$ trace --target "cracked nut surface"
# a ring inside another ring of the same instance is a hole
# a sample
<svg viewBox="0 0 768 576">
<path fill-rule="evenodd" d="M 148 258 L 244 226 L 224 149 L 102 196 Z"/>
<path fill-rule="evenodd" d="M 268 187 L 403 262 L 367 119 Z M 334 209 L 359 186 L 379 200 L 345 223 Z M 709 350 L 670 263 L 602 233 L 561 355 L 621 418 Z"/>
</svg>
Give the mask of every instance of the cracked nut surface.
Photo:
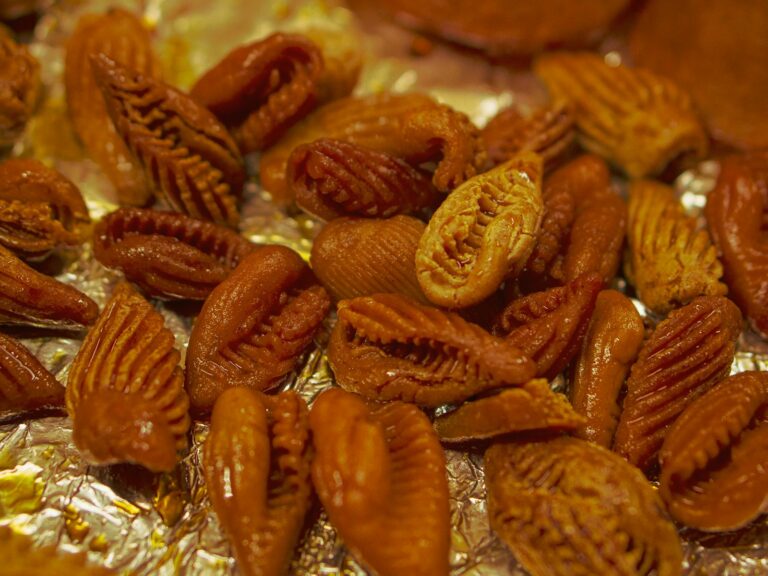
<svg viewBox="0 0 768 576">
<path fill-rule="evenodd" d="M 9 31 L 0 25 L 0 146 L 11 146 L 23 132 L 29 119 L 32 115 L 38 100 L 40 89 L 40 67 L 37 60 L 25 46 L 16 43 Z"/>
</svg>

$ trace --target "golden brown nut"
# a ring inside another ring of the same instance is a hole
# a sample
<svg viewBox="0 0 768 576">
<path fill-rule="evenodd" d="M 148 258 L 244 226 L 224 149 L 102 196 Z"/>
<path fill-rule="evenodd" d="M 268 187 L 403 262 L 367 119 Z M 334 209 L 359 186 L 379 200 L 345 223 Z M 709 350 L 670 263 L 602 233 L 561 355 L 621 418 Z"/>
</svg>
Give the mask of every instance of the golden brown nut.
<svg viewBox="0 0 768 576">
<path fill-rule="evenodd" d="M 163 317 L 127 283 L 121 283 L 115 289 L 111 298 L 85 339 L 70 368 L 66 390 L 67 410 L 74 423 L 73 440 L 87 462 L 102 465 L 124 462 L 137 463 L 153 471 L 171 471 L 178 461 L 177 452 L 187 446 L 186 434 L 190 425 L 188 410 L 189 403 L 183 387 L 183 374 L 179 364 L 180 355 L 176 348 L 173 333 L 165 327 Z"/>
<path fill-rule="evenodd" d="M 33 113 L 39 96 L 40 80 L 39 63 L 26 47 L 16 43 L 8 30 L 0 25 L 0 146 L 11 146 L 23 132 L 27 122 Z"/>
<path fill-rule="evenodd" d="M 415 406 L 397 402 L 371 409 L 358 397 L 337 389 L 330 389 L 320 395 L 313 405 L 310 420 L 316 454 L 312 466 L 312 478 L 319 497 L 333 525 L 356 558 L 381 576 L 439 576 L 448 574 L 448 562 L 450 527 L 445 455 L 428 418 Z"/>
<path fill-rule="evenodd" d="M 673 160 L 685 154 L 703 157 L 706 153 L 708 145 L 707 135 L 694 112 L 689 96 L 671 81 L 645 70 L 609 65 L 599 54 L 558 52 L 542 56 L 535 62 L 534 71 L 546 83 L 553 99 L 570 103 L 574 111 L 581 144 L 587 149 L 607 159 L 633 178 L 659 174 Z"/>
<path fill-rule="evenodd" d="M 205 443 L 203 467 L 208 494 L 219 521 L 228 535 L 234 551 L 239 573 L 248 576 L 286 574 L 311 501 L 310 452 L 308 410 L 303 400 L 293 392 L 285 392 L 273 397 L 266 397 L 245 388 L 232 388 L 224 391 L 217 401 L 212 415 L 210 431 Z"/>
<path fill-rule="evenodd" d="M 506 278 L 515 276 L 524 266 L 534 246 L 543 215 L 541 192 L 542 168 L 541 158 L 536 153 L 522 153 L 490 171 L 472 178 L 448 196 L 432 217 L 421 239 L 416 255 L 416 271 L 421 288 L 429 300 L 438 305 L 453 308 L 467 307 L 482 301 L 494 292 Z"/>
<path fill-rule="evenodd" d="M 67 42 L 64 81 L 66 90 L 68 110 L 76 132 L 90 157 L 99 165 L 115 186 L 119 203 L 138 206 L 146 204 L 151 197 L 150 188 L 138 163 L 116 131 L 108 112 L 101 92 L 97 86 L 90 59 L 94 54 L 102 53 L 119 63 L 149 77 L 158 78 L 160 74 L 159 64 L 152 51 L 150 35 L 138 17 L 127 11 L 115 7 L 103 15 L 88 14 L 80 18 L 77 27 Z"/>
<path fill-rule="evenodd" d="M 642 473 L 608 450 L 575 438 L 562 437 L 546 441 L 500 443 L 489 448 L 485 455 L 485 474 L 490 525 L 512 550 L 517 559 L 532 576 L 583 576 L 606 575 L 639 576 L 676 576 L 682 574 L 682 551 L 679 537 L 674 526 L 665 515 L 662 502 Z"/>
</svg>

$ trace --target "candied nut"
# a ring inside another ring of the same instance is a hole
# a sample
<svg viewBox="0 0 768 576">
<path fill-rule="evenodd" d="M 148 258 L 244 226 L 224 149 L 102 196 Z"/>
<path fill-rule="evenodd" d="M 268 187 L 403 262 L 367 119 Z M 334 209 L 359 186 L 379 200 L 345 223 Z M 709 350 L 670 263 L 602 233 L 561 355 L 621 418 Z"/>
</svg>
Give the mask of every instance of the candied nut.
<svg viewBox="0 0 768 576">
<path fill-rule="evenodd" d="M 156 193 L 177 210 L 198 218 L 235 227 L 238 222 L 237 200 L 241 194 L 245 176 L 243 163 L 235 143 L 225 129 L 213 115 L 191 98 L 172 87 L 121 65 L 101 53 L 91 59 L 97 83 L 104 96 L 108 111 L 117 131 L 144 169 L 145 175 Z"/>
<path fill-rule="evenodd" d="M 289 159 L 287 178 L 292 193 L 298 206 L 306 212 L 327 221 L 341 216 L 388 217 L 396 214 L 417 212 L 437 204 L 439 195 L 426 174 L 397 158 L 339 140 L 322 139 L 295 148 Z"/>
<path fill-rule="evenodd" d="M 371 409 L 357 396 L 333 388 L 322 393 L 314 403 L 309 417 L 316 454 L 312 466 L 312 477 L 317 494 L 333 525 L 356 558 L 381 576 L 439 576 L 448 574 L 450 525 L 445 455 L 428 418 L 415 406 L 397 402 Z"/>
<path fill-rule="evenodd" d="M 616 455 L 601 447 L 575 438 L 561 437 L 545 441 L 499 443 L 492 446 L 485 453 L 485 475 L 490 526 L 512 550 L 517 560 L 534 576 L 650 575 L 681 576 L 683 558 L 680 540 L 675 527 L 666 515 L 660 498 L 641 472 Z"/>
<path fill-rule="evenodd" d="M 464 320 L 458 315 L 418 304 L 402 296 L 394 294 L 380 294 L 338 302 L 338 321 L 332 332 L 327 351 L 328 359 L 338 384 L 344 388 L 375 400 L 401 400 L 427 407 L 435 407 L 448 403 L 459 403 L 481 392 L 525 383 L 534 376 L 535 364 L 517 348 L 503 339 L 492 336 L 479 327 Z"/>
<path fill-rule="evenodd" d="M 306 37 L 293 34 L 275 33 L 261 40 L 235 48 L 195 83 L 190 92 L 192 97 L 216 115 L 221 121 L 232 129 L 233 135 L 243 154 L 268 148 L 294 123 L 313 108 L 317 99 L 318 81 L 323 71 L 323 57 L 317 46 Z"/>
<path fill-rule="evenodd" d="M 455 410 L 436 419 L 434 423 L 435 428 L 442 442 L 448 443 L 487 439 L 510 433 L 533 430 L 573 430 L 584 423 L 584 419 L 575 412 L 565 396 L 551 390 L 547 381 L 543 379 L 535 379 L 517 388 L 502 391 L 498 394 L 466 403 Z"/>
<path fill-rule="evenodd" d="M 39 96 L 40 80 L 40 67 L 38 62 L 26 47 L 16 43 L 9 32 L 4 27 L 0 26 L 0 146 L 11 146 L 23 132 L 26 125 L 34 110 Z"/>
<path fill-rule="evenodd" d="M 85 339 L 70 368 L 66 390 L 67 410 L 74 423 L 73 438 L 85 460 L 93 464 L 104 465 L 122 462 L 137 463 L 155 472 L 172 470 L 178 461 L 177 451 L 187 447 L 186 435 L 190 425 L 188 410 L 189 402 L 183 387 L 184 377 L 179 365 L 180 355 L 174 347 L 174 335 L 164 324 L 163 316 L 125 282 L 115 288 L 111 298 Z"/>
<path fill-rule="evenodd" d="M 425 228 L 424 223 L 414 218 L 403 215 L 381 220 L 356 218 L 338 218 L 326 224 L 313 243 L 310 263 L 318 278 L 336 301 L 379 293 L 398 293 L 425 304 L 429 303 L 421 292 L 416 275 L 414 259 L 419 240 Z"/>
<path fill-rule="evenodd" d="M 245 257 L 232 274 L 211 292 L 194 324 L 189 343 L 187 357 L 186 387 L 193 408 L 199 411 L 209 411 L 222 391 L 230 387 L 243 386 L 258 390 L 267 390 L 279 385 L 295 367 L 301 355 L 311 343 L 330 306 L 330 300 L 325 290 L 315 282 L 309 269 L 295 252 L 282 246 L 266 246 Z"/>
<path fill-rule="evenodd" d="M 660 494 L 667 504 L 670 514 L 681 523 L 705 531 L 726 531 L 740 528 L 768 510 L 768 478 L 765 473 L 768 466 L 768 373 L 753 371 L 730 376 L 688 406 L 669 430 L 660 453 L 661 471 Z"/>
<path fill-rule="evenodd" d="M 610 449 L 620 413 L 619 395 L 630 367 L 636 359 L 644 338 L 644 327 L 642 319 L 632 302 L 626 296 L 614 290 L 605 290 L 598 294 L 591 321 L 574 369 L 570 384 L 571 401 L 576 412 L 584 416 L 587 421 L 573 433 L 577 437 L 590 441 Z"/>
<path fill-rule="evenodd" d="M 637 360 L 632 366 L 627 384 L 627 392 L 612 449 L 645 471 L 655 460 L 669 428 L 688 405 L 728 374 L 735 352 L 735 344 L 742 327 L 742 318 L 738 309 L 727 297 L 703 296 L 674 311 L 660 323 L 641 349 Z"/>
<path fill-rule="evenodd" d="M 242 259 L 259 247 L 230 229 L 179 214 L 134 208 L 121 208 L 105 216 L 94 228 L 93 247 L 95 258 L 105 266 L 120 269 L 130 281 L 135 283 L 154 298 L 204 300 L 231 272 Z"/>
<path fill-rule="evenodd" d="M 703 157 L 706 153 L 708 145 L 707 135 L 694 112 L 689 96 L 671 81 L 646 70 L 629 68 L 623 65 L 611 66 L 598 54 L 584 52 L 578 53 L 557 52 L 539 57 L 534 65 L 534 71 L 547 85 L 553 98 L 570 103 L 574 111 L 580 142 L 585 148 L 609 160 L 633 178 L 660 174 L 669 163 L 685 154 Z"/>
<path fill-rule="evenodd" d="M 222 393 L 215 405 L 209 434 L 205 442 L 203 468 L 208 494 L 219 521 L 228 535 L 234 551 L 239 573 L 246 576 L 286 574 L 311 502 L 310 451 L 308 411 L 305 402 L 294 392 L 285 392 L 273 397 L 266 397 L 245 388 L 232 388 Z"/>
<path fill-rule="evenodd" d="M 540 156 L 526 151 L 490 171 L 472 178 L 448 196 L 431 218 L 421 239 L 416 255 L 416 268 L 418 280 L 425 295 L 432 303 L 451 308 L 460 308 L 479 303 L 493 293 L 507 277 L 513 277 L 521 270 L 533 249 L 543 215 L 541 192 L 542 165 Z"/>
<path fill-rule="evenodd" d="M 76 132 L 88 154 L 103 170 L 116 188 L 119 203 L 138 206 L 147 204 L 151 197 L 150 188 L 142 173 L 141 167 L 117 132 L 107 110 L 103 96 L 97 85 L 91 62 L 91 56 L 101 53 L 147 77 L 158 78 L 160 74 L 160 66 L 152 50 L 150 35 L 139 18 L 130 12 L 114 7 L 104 14 L 88 14 L 81 17 L 75 30 L 67 42 L 64 78 L 69 114 Z"/>
</svg>

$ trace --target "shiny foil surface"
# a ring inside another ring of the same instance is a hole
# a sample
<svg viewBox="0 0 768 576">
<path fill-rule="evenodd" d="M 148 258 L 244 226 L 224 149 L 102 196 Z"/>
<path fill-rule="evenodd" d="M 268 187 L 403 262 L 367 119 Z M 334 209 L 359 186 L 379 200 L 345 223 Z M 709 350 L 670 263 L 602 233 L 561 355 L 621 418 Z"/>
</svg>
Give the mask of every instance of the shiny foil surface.
<svg viewBox="0 0 768 576">
<path fill-rule="evenodd" d="M 530 75 L 487 63 L 473 54 L 436 44 L 427 58 L 411 55 L 412 35 L 393 26 L 358 18 L 331 1 L 185 0 L 147 0 L 139 2 L 92 0 L 62 0 L 50 9 L 37 26 L 31 48 L 42 64 L 45 99 L 13 154 L 37 157 L 59 169 L 82 189 L 94 220 L 115 207 L 111 185 L 92 161 L 85 159 L 68 121 L 62 82 L 64 43 L 82 12 L 99 12 L 117 4 L 141 14 L 153 33 L 154 45 L 162 61 L 166 80 L 184 89 L 233 47 L 276 30 L 324 29 L 365 53 L 365 65 L 357 92 L 424 90 L 467 114 L 481 126 L 501 108 L 515 102 L 527 107 L 541 101 L 545 93 Z M 160 575 L 236 574 L 236 568 L 226 539 L 208 503 L 200 463 L 207 424 L 197 422 L 193 428 L 193 448 L 174 473 L 157 476 L 131 466 L 94 467 L 84 464 L 71 440 L 71 421 L 60 415 L 43 414 L 31 419 L 0 424 L 0 523 L 28 534 L 40 545 L 55 544 L 63 551 L 86 551 L 92 563 L 105 565 L 125 574 Z M 506 547 L 490 532 L 486 514 L 481 452 L 448 451 L 447 455 L 453 529 L 451 555 L 452 575 L 525 575 Z M 711 535 L 683 529 L 687 575 L 768 575 L 768 519 L 764 516 L 740 532 Z M 290 245 L 307 259 L 318 226 L 304 215 L 276 211 L 254 177 L 247 187 L 241 227 L 244 234 L 257 241 Z M 291 572 L 297 574 L 365 574 L 347 552 L 322 512 L 299 545 Z M 62 262 L 58 279 L 76 286 L 103 305 L 120 275 L 101 267 L 86 247 Z M 63 384 L 84 333 L 45 334 L 27 331 L 15 332 Z M 333 382 L 323 350 L 331 318 L 299 370 L 285 386 L 299 391 L 308 401 Z M 677 178 L 676 187 L 687 210 L 697 215 L 717 174 L 717 163 L 707 162 Z M 742 337 L 732 371 L 768 368 L 768 344 L 748 331 Z M 183 306 L 157 303 L 184 354 L 193 317 Z M 610 58 L 620 58 L 614 38 L 602 46 Z M 641 304 L 636 305 L 651 324 Z"/>
</svg>

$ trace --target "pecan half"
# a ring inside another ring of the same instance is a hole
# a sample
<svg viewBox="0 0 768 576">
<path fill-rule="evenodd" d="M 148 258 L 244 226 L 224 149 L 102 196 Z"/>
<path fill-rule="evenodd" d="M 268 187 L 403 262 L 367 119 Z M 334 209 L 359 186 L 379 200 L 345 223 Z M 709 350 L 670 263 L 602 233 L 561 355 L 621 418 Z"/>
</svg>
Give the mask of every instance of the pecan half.
<svg viewBox="0 0 768 576">
<path fill-rule="evenodd" d="M 397 214 L 417 212 L 437 204 L 439 195 L 426 174 L 397 158 L 339 140 L 321 139 L 296 148 L 289 157 L 287 179 L 298 206 L 306 212 L 327 221 L 345 215 L 371 217 L 389 217 Z"/>
<path fill-rule="evenodd" d="M 190 425 L 188 410 L 189 403 L 183 387 L 184 376 L 179 366 L 180 354 L 174 347 L 174 335 L 164 324 L 163 316 L 126 283 L 120 283 L 85 339 L 70 368 L 66 390 L 67 410 L 74 423 L 73 432 L 74 442 L 88 462 L 101 465 L 123 462 L 137 463 L 153 471 L 171 471 L 178 461 L 177 452 L 187 446 L 186 434 Z"/>
<path fill-rule="evenodd" d="M 237 200 L 241 194 L 245 176 L 243 163 L 235 143 L 225 129 L 213 115 L 188 96 L 166 84 L 121 65 L 103 54 L 97 54 L 91 60 L 97 83 L 104 96 L 109 114 L 118 132 L 143 167 L 147 181 L 151 182 L 154 191 L 175 209 L 195 217 L 233 226 L 238 222 Z"/>
<path fill-rule="evenodd" d="M 120 269 L 130 281 L 135 283 L 154 298 L 203 300 L 226 278 L 242 259 L 258 247 L 230 229 L 179 214 L 134 208 L 121 208 L 105 216 L 94 228 L 93 245 L 95 258 L 105 266 Z"/>
<path fill-rule="evenodd" d="M 212 291 L 194 325 L 190 338 L 187 356 L 186 386 L 193 408 L 203 411 L 209 411 L 223 390 L 235 386 L 243 386 L 258 390 L 273 389 L 294 369 L 301 355 L 311 343 L 330 306 L 330 300 L 324 289 L 315 283 L 309 269 L 295 252 L 282 246 L 267 246 L 244 258 L 231 275 Z"/>
<path fill-rule="evenodd" d="M 11 146 L 22 133 L 37 104 L 40 89 L 40 67 L 38 62 L 26 47 L 16 43 L 8 30 L 0 25 L 0 146 Z"/>
<path fill-rule="evenodd" d="M 706 133 L 695 113 L 689 96 L 674 83 L 647 70 L 608 65 L 599 54 L 583 52 L 570 53 L 558 52 L 539 57 L 534 64 L 534 72 L 545 82 L 554 100 L 569 102 L 574 110 L 581 146 L 607 159 L 632 177 L 637 178 L 661 173 L 670 162 L 686 153 L 701 158 L 707 153 L 708 141 Z"/>
<path fill-rule="evenodd" d="M 435 407 L 448 403 L 458 403 L 484 391 L 525 383 L 534 376 L 535 364 L 517 348 L 503 339 L 492 336 L 476 325 L 468 323 L 458 315 L 418 304 L 402 296 L 390 293 L 341 301 L 338 305 L 338 321 L 332 332 L 328 347 L 328 358 L 338 384 L 344 388 L 377 400 L 402 400 L 428 407 Z"/>
<path fill-rule="evenodd" d="M 320 395 L 314 403 L 309 417 L 316 453 L 312 466 L 312 478 L 320 500 L 344 542 L 362 563 L 383 576 L 406 574 L 416 576 L 447 575 L 450 531 L 448 491 L 445 455 L 428 418 L 415 406 L 397 402 L 371 409 L 358 397 L 338 389 L 330 389 Z"/>
<path fill-rule="evenodd" d="M 311 501 L 309 422 L 307 406 L 295 392 L 285 392 L 273 397 L 267 397 L 243 388 L 232 388 L 222 393 L 215 405 L 209 434 L 205 442 L 203 466 L 208 495 L 218 518 L 230 540 L 240 573 L 246 576 L 286 574 Z"/>
<path fill-rule="evenodd" d="M 684 524 L 704 531 L 726 531 L 740 528 L 768 510 L 768 479 L 765 472 L 768 467 L 768 375 L 764 372 L 744 372 L 725 379 L 708 392 L 690 404 L 670 429 L 660 453 L 661 471 L 660 493 L 673 517 Z"/>
<path fill-rule="evenodd" d="M 627 384 L 627 392 L 613 445 L 613 449 L 641 469 L 646 469 L 654 462 L 670 426 L 693 400 L 706 392 L 717 382 L 728 374 L 735 352 L 735 344 L 742 327 L 742 317 L 737 307 L 725 297 L 706 296 L 697 298 L 687 305 L 672 312 L 667 319 L 660 323 L 640 351 L 637 362 L 632 366 Z"/>
<path fill-rule="evenodd" d="M 523 268 L 534 246 L 543 215 L 541 192 L 542 167 L 541 158 L 534 153 L 526 151 L 490 171 L 471 179 L 450 194 L 433 215 L 421 239 L 416 255 L 416 268 L 418 280 L 425 295 L 436 304 L 451 308 L 467 307 L 480 302 L 493 293 L 507 277 L 514 276 Z"/>
<path fill-rule="evenodd" d="M 676 576 L 682 574 L 682 548 L 676 529 L 666 516 L 660 498 L 641 472 L 616 455 L 603 448 L 575 438 L 562 437 L 546 441 L 500 443 L 490 447 L 485 454 L 485 475 L 490 526 L 511 549 L 526 570 L 536 576 L 588 576 L 602 574 L 633 576 Z"/>
</svg>

